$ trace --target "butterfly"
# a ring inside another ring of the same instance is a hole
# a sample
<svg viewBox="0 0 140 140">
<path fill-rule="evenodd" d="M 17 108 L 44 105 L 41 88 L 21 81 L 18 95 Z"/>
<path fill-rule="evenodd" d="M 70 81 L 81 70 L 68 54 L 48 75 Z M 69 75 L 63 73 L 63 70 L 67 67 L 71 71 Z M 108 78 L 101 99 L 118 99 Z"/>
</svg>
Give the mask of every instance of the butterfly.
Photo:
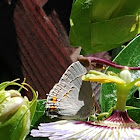
<svg viewBox="0 0 140 140">
<path fill-rule="evenodd" d="M 69 66 L 60 79 L 58 83 L 54 85 L 54 86 L 50 91 L 47 97 L 46 106 L 47 110 L 46 108 L 47 113 L 51 118 L 56 117 L 58 117 L 64 119 L 83 119 L 87 118 L 93 113 L 94 109 L 94 96 L 90 82 L 84 81 L 82 81 L 82 76 L 87 73 L 87 71 L 85 67 L 78 61 L 76 61 Z"/>
</svg>

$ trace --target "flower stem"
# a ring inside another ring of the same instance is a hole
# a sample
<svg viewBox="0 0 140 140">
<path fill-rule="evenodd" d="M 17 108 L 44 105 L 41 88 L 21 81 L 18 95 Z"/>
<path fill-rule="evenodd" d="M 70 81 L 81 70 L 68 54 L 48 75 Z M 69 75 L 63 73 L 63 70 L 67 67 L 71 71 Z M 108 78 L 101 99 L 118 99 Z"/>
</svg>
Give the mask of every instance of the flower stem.
<svg viewBox="0 0 140 140">
<path fill-rule="evenodd" d="M 125 111 L 126 101 L 126 97 L 123 97 L 123 98 L 120 96 L 121 97 L 117 96 L 116 110 L 121 111 Z"/>
<path fill-rule="evenodd" d="M 121 111 L 125 111 L 127 97 L 130 89 L 127 85 L 117 85 L 117 97 L 116 110 Z"/>
<path fill-rule="evenodd" d="M 120 69 L 124 69 L 127 67 L 125 66 L 119 65 L 111 61 L 99 58 L 95 57 L 86 57 L 92 62 L 108 65 L 106 66 L 109 66 Z M 128 67 L 129 70 L 140 70 L 140 67 Z"/>
</svg>

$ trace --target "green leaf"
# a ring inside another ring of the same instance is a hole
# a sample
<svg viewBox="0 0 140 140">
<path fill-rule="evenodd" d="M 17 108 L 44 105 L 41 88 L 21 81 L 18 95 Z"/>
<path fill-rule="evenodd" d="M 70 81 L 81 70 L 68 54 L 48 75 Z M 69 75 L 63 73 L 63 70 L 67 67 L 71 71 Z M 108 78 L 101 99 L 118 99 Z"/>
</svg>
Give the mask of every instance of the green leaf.
<svg viewBox="0 0 140 140">
<path fill-rule="evenodd" d="M 76 0 L 73 4 L 70 19 L 71 27 L 69 36 L 70 44 L 75 47 L 79 46 L 83 47 L 81 48 L 88 53 L 92 53 L 110 50 L 112 49 L 120 46 L 126 42 L 132 39 L 139 33 L 140 33 L 140 28 L 139 15 L 138 17 L 140 6 L 140 1 L 138 0 L 134 0 L 132 3 L 132 0 L 110 0 L 106 1 L 102 0 Z"/>
<path fill-rule="evenodd" d="M 77 1 L 73 3 L 73 7 L 71 13 L 70 21 L 71 27 L 70 31 L 69 38 L 71 45 L 76 46 L 80 46 L 78 45 L 85 46 L 87 47 L 84 47 L 84 51 L 88 51 L 89 50 L 91 45 L 90 41 L 91 37 L 91 31 L 90 16 L 89 14 L 91 5 L 93 0 L 75 0 Z"/>
<path fill-rule="evenodd" d="M 39 99 L 41 100 L 37 100 L 37 104 L 35 113 L 31 124 L 31 128 L 36 125 L 36 122 L 38 125 L 38 122 L 43 115 L 44 115 L 46 109 L 45 105 L 46 107 L 46 99 Z"/>
<path fill-rule="evenodd" d="M 138 98 L 134 97 L 133 93 L 131 96 L 132 97 L 127 100 L 127 104 L 128 106 L 132 106 L 135 107 L 140 108 L 140 98 Z"/>
<path fill-rule="evenodd" d="M 117 11 L 118 11 L 119 8 L 122 3 L 124 3 L 125 0 L 107 0 L 109 1 L 101 0 L 93 0 L 91 8 L 91 18 L 92 22 L 97 22 L 109 19 L 111 19 L 112 15 Z"/>
<path fill-rule="evenodd" d="M 31 124 L 31 130 L 34 126 L 34 128 L 37 128 L 39 124 L 39 123 L 44 122 L 49 122 L 59 120 L 61 119 L 55 118 L 52 119 L 48 116 L 47 115 L 45 112 L 46 110 L 46 99 L 40 99 L 38 100 L 37 101 L 37 105 L 35 113 Z"/>
<path fill-rule="evenodd" d="M 139 119 L 140 113 L 140 98 L 138 98 L 134 97 L 133 93 L 131 96 L 132 97 L 127 100 L 127 105 L 130 106 L 130 105 L 134 107 L 135 108 L 130 107 L 132 108 L 128 109 L 128 113 L 129 115 L 135 122 L 140 123 L 140 117 Z"/>
<path fill-rule="evenodd" d="M 140 36 L 138 36 L 130 42 L 118 55 L 114 60 L 115 63 L 126 66 L 131 66 L 136 67 L 140 66 Z M 114 84 L 102 84 L 101 89 L 100 103 L 101 107 L 101 111 L 103 112 L 107 112 L 111 107 L 115 105 L 116 101 L 116 89 Z M 132 75 L 132 78 L 133 80 L 139 78 L 140 76 L 140 71 L 130 71 Z M 106 71 L 112 71 L 116 73 L 119 73 L 120 71 L 119 69 L 111 68 L 113 67 L 108 67 Z M 131 98 L 132 93 L 138 88 L 134 87 L 133 88 L 130 92 L 128 99 Z M 129 105 L 133 106 L 130 104 L 129 104 Z"/>
<path fill-rule="evenodd" d="M 135 37 L 138 32 L 139 26 L 137 22 L 136 16 L 132 16 L 128 15 L 130 16 L 125 16 L 109 20 L 107 20 L 100 22 L 92 23 L 91 26 L 91 48 L 90 52 L 99 52 L 109 50 L 118 47 L 134 37 Z"/>
<path fill-rule="evenodd" d="M 137 123 L 140 123 L 140 117 L 139 119 L 140 113 L 140 108 L 138 109 L 136 109 L 128 110 L 128 113 L 132 120 L 133 120 Z"/>
<path fill-rule="evenodd" d="M 46 99 L 39 99 L 38 101 L 37 99 L 37 104 L 35 113 L 32 121 L 30 129 L 35 128 L 37 128 L 40 122 L 45 122 L 46 119 L 47 121 L 46 113 L 45 115 L 46 105 Z M 30 137 L 30 133 L 26 138 L 26 140 L 48 140 L 48 138 L 35 138 L 31 136 Z"/>
<path fill-rule="evenodd" d="M 91 21 L 93 22 L 97 22 L 105 20 L 112 19 L 117 17 L 121 17 L 127 15 L 133 15 L 137 14 L 140 8 L 140 1 L 138 0 L 109 0 L 108 1 L 102 0 L 93 0 L 91 8 Z"/>
<path fill-rule="evenodd" d="M 112 15 L 111 18 L 122 16 L 127 15 L 133 15 L 138 14 L 138 13 L 140 9 L 140 1 L 138 0 L 132 0 L 134 1 L 130 0 L 122 0 L 124 1 L 120 0 L 121 1 L 120 6 L 119 4 L 116 10 Z"/>
</svg>

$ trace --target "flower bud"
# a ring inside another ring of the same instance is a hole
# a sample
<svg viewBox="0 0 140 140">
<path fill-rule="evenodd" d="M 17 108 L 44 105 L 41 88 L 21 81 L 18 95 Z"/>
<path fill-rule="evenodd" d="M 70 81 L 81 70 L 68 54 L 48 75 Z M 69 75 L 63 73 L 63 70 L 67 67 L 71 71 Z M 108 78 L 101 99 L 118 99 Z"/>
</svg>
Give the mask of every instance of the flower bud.
<svg viewBox="0 0 140 140">
<path fill-rule="evenodd" d="M 35 93 L 31 87 L 28 84 L 24 83 L 21 85 L 13 81 L 11 82 L 5 82 L 0 84 L 0 139 L 7 140 L 24 140 L 29 131 L 31 122 L 33 117 L 36 105 L 37 97 Z M 22 97 L 20 91 L 22 89 L 18 90 L 11 89 L 9 90 L 5 90 L 6 87 L 10 85 L 16 85 L 26 89 L 27 88 L 23 87 L 24 84 L 31 88 L 31 89 L 33 93 L 33 97 L 32 101 L 29 101 L 27 97 Z"/>
<path fill-rule="evenodd" d="M 122 70 L 119 75 L 119 77 L 123 79 L 126 83 L 130 83 L 131 81 L 131 72 L 130 74 L 129 70 Z"/>
<path fill-rule="evenodd" d="M 17 95 L 14 95 L 14 97 L 12 97 L 15 91 L 15 93 L 18 91 L 14 90 L 9 91 L 11 90 L 8 91 L 0 91 L 1 98 L 3 94 L 3 96 L 5 99 L 1 102 L 0 107 L 0 122 L 2 122 L 8 119 L 8 117 L 9 117 L 17 111 L 19 107 L 23 104 L 24 100 L 22 96 L 21 98 L 21 94 L 20 97 L 17 93 Z"/>
</svg>

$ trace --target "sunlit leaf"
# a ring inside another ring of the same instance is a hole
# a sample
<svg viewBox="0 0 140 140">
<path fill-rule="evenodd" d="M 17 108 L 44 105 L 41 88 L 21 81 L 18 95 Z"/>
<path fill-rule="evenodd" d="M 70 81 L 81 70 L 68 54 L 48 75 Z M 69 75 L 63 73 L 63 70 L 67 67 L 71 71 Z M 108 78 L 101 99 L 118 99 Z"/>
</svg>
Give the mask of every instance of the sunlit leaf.
<svg viewBox="0 0 140 140">
<path fill-rule="evenodd" d="M 71 26 L 70 31 L 69 38 L 71 45 L 77 47 L 77 46 L 81 46 L 84 51 L 88 53 L 92 53 L 110 50 L 112 49 L 120 46 L 126 42 L 131 40 L 132 39 L 139 33 L 140 33 L 140 24 L 139 19 L 140 1 L 138 0 L 133 0 L 135 1 L 129 0 L 110 0 L 106 1 L 100 0 L 76 0 L 73 4 L 70 19 Z"/>
</svg>

